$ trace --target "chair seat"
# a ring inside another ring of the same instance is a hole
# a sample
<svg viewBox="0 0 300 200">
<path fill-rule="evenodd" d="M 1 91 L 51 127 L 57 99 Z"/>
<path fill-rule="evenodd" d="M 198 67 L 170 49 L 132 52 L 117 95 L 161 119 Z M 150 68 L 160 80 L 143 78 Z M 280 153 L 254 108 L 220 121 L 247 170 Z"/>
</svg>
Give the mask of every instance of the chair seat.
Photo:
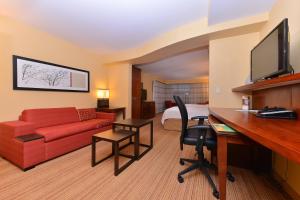
<svg viewBox="0 0 300 200">
<path fill-rule="evenodd" d="M 202 131 L 198 129 L 187 129 L 187 133 L 185 137 L 183 139 L 183 143 L 187 145 L 195 145 L 197 144 L 198 134 L 199 136 L 199 131 Z M 206 138 L 204 145 L 210 150 L 214 149 L 216 145 L 216 139 L 211 135 L 213 134 L 208 134 L 207 133 Z"/>
</svg>

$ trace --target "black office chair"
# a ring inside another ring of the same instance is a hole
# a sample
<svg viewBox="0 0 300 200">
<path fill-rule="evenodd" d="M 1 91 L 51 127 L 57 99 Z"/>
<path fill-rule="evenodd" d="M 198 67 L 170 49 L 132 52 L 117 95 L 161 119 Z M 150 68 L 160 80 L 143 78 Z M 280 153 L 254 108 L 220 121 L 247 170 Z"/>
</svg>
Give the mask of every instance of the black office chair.
<svg viewBox="0 0 300 200">
<path fill-rule="evenodd" d="M 216 148 L 216 138 L 209 132 L 212 130 L 210 126 L 204 124 L 204 119 L 208 118 L 205 116 L 199 116 L 191 118 L 200 120 L 199 121 L 198 125 L 194 126 L 188 127 L 188 115 L 186 107 L 179 96 L 174 96 L 174 100 L 179 108 L 182 120 L 182 129 L 180 139 L 180 147 L 183 151 L 183 144 L 187 145 L 191 145 L 195 146 L 198 158 L 197 160 L 188 159 L 180 158 L 180 163 L 182 166 L 186 162 L 193 164 L 187 168 L 179 173 L 178 174 L 178 180 L 180 183 L 184 183 L 183 175 L 191 171 L 196 169 L 200 169 L 204 174 L 209 182 L 213 190 L 213 195 L 217 198 L 219 198 L 219 193 L 212 179 L 209 174 L 209 169 L 216 169 L 215 165 L 209 162 L 205 159 L 204 154 L 203 147 L 206 146 L 208 150 L 212 151 L 212 150 Z M 233 176 L 228 172 L 228 180 L 234 181 Z"/>
</svg>

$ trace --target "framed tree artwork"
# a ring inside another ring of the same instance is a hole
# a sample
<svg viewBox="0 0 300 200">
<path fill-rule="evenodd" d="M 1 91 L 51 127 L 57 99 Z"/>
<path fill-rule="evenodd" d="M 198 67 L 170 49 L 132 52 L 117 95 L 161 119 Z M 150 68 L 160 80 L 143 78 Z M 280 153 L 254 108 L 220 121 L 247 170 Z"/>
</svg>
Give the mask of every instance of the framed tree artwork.
<svg viewBox="0 0 300 200">
<path fill-rule="evenodd" d="M 13 55 L 13 90 L 27 90 L 50 91 L 54 91 L 77 92 L 90 92 L 90 82 L 89 71 L 78 69 L 56 64 L 28 58 Z"/>
</svg>

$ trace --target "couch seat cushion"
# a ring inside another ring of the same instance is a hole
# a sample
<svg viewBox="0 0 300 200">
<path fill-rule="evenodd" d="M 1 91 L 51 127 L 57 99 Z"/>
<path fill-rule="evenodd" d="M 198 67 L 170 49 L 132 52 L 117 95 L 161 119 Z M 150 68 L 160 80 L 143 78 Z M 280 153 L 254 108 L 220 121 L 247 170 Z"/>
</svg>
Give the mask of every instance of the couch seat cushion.
<svg viewBox="0 0 300 200">
<path fill-rule="evenodd" d="M 54 140 L 72 135 L 86 131 L 87 131 L 109 125 L 111 124 L 108 120 L 98 119 L 91 119 L 93 120 L 89 120 L 80 122 L 72 123 L 61 125 L 48 127 L 36 129 L 36 133 L 44 136 L 45 140 L 45 142 L 49 142 Z"/>
</svg>

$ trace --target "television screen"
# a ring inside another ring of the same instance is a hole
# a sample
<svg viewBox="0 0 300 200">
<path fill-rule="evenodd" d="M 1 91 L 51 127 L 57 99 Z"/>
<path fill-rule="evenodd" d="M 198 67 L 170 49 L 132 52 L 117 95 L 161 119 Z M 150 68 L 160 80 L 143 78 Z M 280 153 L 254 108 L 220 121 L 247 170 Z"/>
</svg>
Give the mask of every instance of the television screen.
<svg viewBox="0 0 300 200">
<path fill-rule="evenodd" d="M 288 33 L 288 22 L 286 18 L 267 36 L 251 51 L 251 80 L 254 81 L 261 79 L 270 78 L 282 74 L 287 73 L 289 68 L 288 53 L 289 48 Z"/>
</svg>

